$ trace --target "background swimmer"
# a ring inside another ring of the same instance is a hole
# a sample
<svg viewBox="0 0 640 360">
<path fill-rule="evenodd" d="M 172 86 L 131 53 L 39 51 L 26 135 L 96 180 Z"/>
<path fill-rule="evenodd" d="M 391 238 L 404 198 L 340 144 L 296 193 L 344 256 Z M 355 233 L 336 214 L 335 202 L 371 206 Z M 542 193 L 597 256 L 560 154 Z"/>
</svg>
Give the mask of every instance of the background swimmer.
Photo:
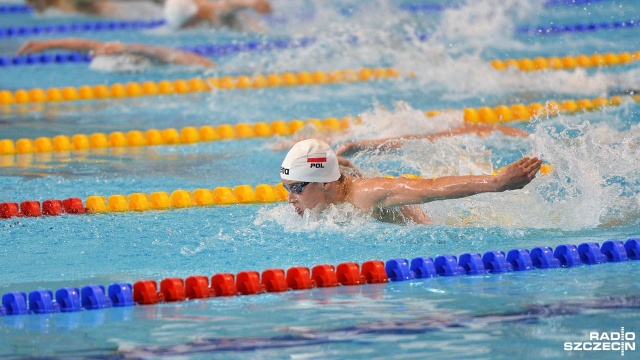
<svg viewBox="0 0 640 360">
<path fill-rule="evenodd" d="M 113 59 L 112 65 L 119 65 L 120 68 L 110 69 L 119 71 L 134 70 L 139 70 L 151 61 L 168 64 L 174 64 L 192 66 L 197 66 L 208 68 L 215 66 L 215 63 L 208 59 L 196 54 L 176 49 L 158 46 L 153 46 L 141 44 L 125 44 L 121 42 L 103 42 L 92 40 L 74 38 L 56 39 L 37 41 L 35 40 L 29 41 L 22 45 L 16 55 L 26 55 L 40 52 L 52 49 L 61 49 L 88 53 L 93 57 L 92 66 L 96 63 L 106 59 Z"/>
<path fill-rule="evenodd" d="M 49 9 L 55 9 L 67 13 L 79 13 L 92 16 L 115 17 L 130 17 L 132 6 L 136 11 L 135 17 L 149 17 L 154 18 L 160 16 L 161 12 L 161 0 L 128 0 L 124 1 L 104 0 L 26 0 L 26 4 L 41 14 Z"/>
<path fill-rule="evenodd" d="M 175 30 L 188 27 L 205 24 L 214 27 L 227 27 L 239 30 L 249 30 L 256 31 L 260 30 L 259 25 L 240 12 L 245 9 L 251 9 L 260 14 L 270 14 L 272 11 L 271 4 L 266 0 L 220 0 L 216 1 L 202 0 L 165 0 L 164 11 L 165 19 L 170 27 Z"/>
<path fill-rule="evenodd" d="M 525 130 L 514 127 L 502 125 L 478 124 L 473 124 L 465 122 L 459 126 L 453 127 L 448 130 L 432 133 L 427 133 L 387 138 L 347 142 L 337 146 L 337 152 L 338 156 L 349 156 L 368 149 L 393 150 L 401 147 L 405 140 L 428 139 L 426 140 L 433 141 L 439 138 L 468 134 L 472 134 L 484 137 L 488 136 L 494 132 L 499 132 L 510 137 L 525 137 L 530 134 Z M 336 137 L 336 133 L 325 133 L 319 132 L 313 123 L 309 123 L 295 133 L 291 139 L 282 139 L 275 145 L 270 148 L 273 150 L 283 150 L 291 147 L 299 141 L 312 138 L 318 139 L 328 143 L 332 143 Z"/>
<path fill-rule="evenodd" d="M 429 134 L 423 134 L 409 135 L 398 137 L 348 142 L 339 146 L 337 152 L 338 156 L 348 156 L 358 152 L 370 149 L 385 150 L 394 150 L 400 148 L 403 144 L 405 140 L 410 140 L 425 139 L 433 141 L 439 138 L 467 134 L 474 134 L 483 137 L 485 137 L 496 131 L 511 137 L 525 137 L 529 135 L 529 132 L 515 127 L 500 125 L 474 124 L 465 122 L 461 127 L 453 128 L 447 131 L 440 132 Z"/>
</svg>

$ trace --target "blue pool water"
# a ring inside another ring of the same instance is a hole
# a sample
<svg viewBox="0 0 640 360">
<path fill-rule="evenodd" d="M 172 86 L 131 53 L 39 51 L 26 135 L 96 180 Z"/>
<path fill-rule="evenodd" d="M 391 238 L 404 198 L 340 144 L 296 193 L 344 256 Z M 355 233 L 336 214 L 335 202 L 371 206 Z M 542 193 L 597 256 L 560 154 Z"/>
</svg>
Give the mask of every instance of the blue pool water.
<svg viewBox="0 0 640 360">
<path fill-rule="evenodd" d="M 73 34 L 79 37 L 188 47 L 205 44 L 312 37 L 317 41 L 305 47 L 214 56 L 218 67 L 207 71 L 166 66 L 135 73 L 98 72 L 82 64 L 11 66 L 0 68 L 0 89 L 11 90 L 259 74 L 391 66 L 412 77 L 357 83 L 253 89 L 128 99 L 0 106 L 0 140 L 121 131 L 362 115 L 363 122 L 333 142 L 441 131 L 462 121 L 462 108 L 610 96 L 640 87 L 637 63 L 610 67 L 539 72 L 495 71 L 488 62 L 494 59 L 638 51 L 638 27 L 536 36 L 516 32 L 521 27 L 581 24 L 639 20 L 640 5 L 633 1 L 596 1 L 579 5 L 545 5 L 546 1 L 406 1 L 405 5 L 448 5 L 447 10 L 414 12 L 398 9 L 399 2 L 307 1 L 294 4 L 276 0 L 273 8 L 282 21 L 266 21 L 265 34 L 244 34 L 223 30 L 196 29 L 174 34 L 164 29 Z M 551 175 L 538 177 L 523 190 L 431 203 L 423 206 L 436 223 L 432 226 L 379 224 L 347 207 L 337 207 L 319 217 L 300 218 L 285 203 L 198 207 L 170 210 L 0 220 L 0 293 L 126 282 L 268 269 L 443 255 L 594 242 L 640 238 L 640 106 L 628 96 L 621 106 L 512 124 L 533 133 L 527 138 L 461 136 L 435 142 L 409 141 L 398 153 L 365 153 L 350 157 L 368 176 L 420 173 L 424 176 L 482 173 L 498 168 L 524 155 L 540 156 L 555 169 Z M 639 261 L 566 268 L 414 280 L 387 284 L 326 288 L 68 313 L 0 316 L 0 358 L 279 358 L 414 358 L 430 356 L 446 359 L 620 358 L 620 351 L 566 351 L 564 343 L 588 341 L 590 332 L 640 332 Z M 274 137 L 181 145 L 0 156 L 0 203 L 165 191 L 277 183 L 280 163 L 289 139 Z M 0 14 L 0 27 L 96 20 L 83 16 Z M 27 37 L 0 38 L 0 56 L 11 57 Z M 424 117 L 424 110 L 453 110 L 432 118 Z M 625 352 L 625 358 L 637 357 L 639 349 Z M 429 35 L 426 40 L 415 38 L 416 33 Z"/>
</svg>

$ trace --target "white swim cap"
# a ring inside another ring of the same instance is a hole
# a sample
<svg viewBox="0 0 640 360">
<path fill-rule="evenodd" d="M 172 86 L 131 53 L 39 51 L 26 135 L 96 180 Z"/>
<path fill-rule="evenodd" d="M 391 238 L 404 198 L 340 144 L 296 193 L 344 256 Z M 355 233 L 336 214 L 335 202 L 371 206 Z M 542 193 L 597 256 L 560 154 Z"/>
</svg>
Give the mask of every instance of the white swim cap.
<svg viewBox="0 0 640 360">
<path fill-rule="evenodd" d="M 198 4 L 192 0 L 166 0 L 164 7 L 164 16 L 168 26 L 175 30 L 179 29 L 197 13 L 199 8 Z"/>
<path fill-rule="evenodd" d="M 314 139 L 308 139 L 296 143 L 287 154 L 281 165 L 281 179 L 286 180 L 308 182 L 316 182 L 323 183 L 335 181 L 339 179 L 341 175 L 337 156 L 330 146 L 324 142 Z"/>
</svg>

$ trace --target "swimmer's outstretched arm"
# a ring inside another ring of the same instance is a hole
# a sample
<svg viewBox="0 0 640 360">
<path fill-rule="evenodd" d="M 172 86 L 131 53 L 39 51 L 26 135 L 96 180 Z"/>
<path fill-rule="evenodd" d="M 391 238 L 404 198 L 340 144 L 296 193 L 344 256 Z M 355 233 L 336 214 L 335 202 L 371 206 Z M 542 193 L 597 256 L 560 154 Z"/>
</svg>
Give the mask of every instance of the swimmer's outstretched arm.
<svg viewBox="0 0 640 360">
<path fill-rule="evenodd" d="M 219 15 L 223 15 L 233 11 L 242 9 L 247 8 L 251 8 L 258 13 L 262 14 L 266 14 L 271 13 L 272 9 L 270 3 L 266 0 L 221 0 L 216 3 L 217 9 Z"/>
<path fill-rule="evenodd" d="M 400 148 L 405 140 L 428 139 L 426 140 L 433 141 L 439 138 L 465 134 L 474 134 L 480 136 L 487 136 L 496 130 L 507 136 L 516 137 L 521 137 L 528 136 L 530 132 L 510 126 L 500 125 L 477 124 L 465 123 L 463 126 L 446 131 L 430 134 L 425 134 L 409 135 L 400 137 L 358 141 L 345 143 L 336 150 L 337 155 L 348 156 L 363 150 L 376 148 L 380 150 L 394 150 Z"/>
<path fill-rule="evenodd" d="M 520 189 L 532 181 L 542 164 L 542 159 L 525 157 L 507 166 L 496 175 L 460 176 L 450 176 L 433 179 L 383 178 L 366 179 L 361 181 L 357 194 L 360 202 L 366 202 L 371 206 L 378 206 L 387 207 L 427 203 L 433 201 L 460 198 L 487 192 L 499 192 L 510 190 Z"/>
<path fill-rule="evenodd" d="M 145 57 L 165 63 L 170 63 L 182 65 L 196 65 L 204 67 L 212 67 L 216 65 L 208 59 L 196 54 L 180 50 L 158 46 L 152 46 L 141 44 L 126 44 L 119 42 L 102 42 L 98 41 L 74 38 L 67 39 L 57 39 L 38 41 L 29 41 L 20 48 L 17 53 L 19 55 L 25 55 L 45 51 L 51 49 L 61 49 L 82 52 L 92 52 L 92 56 L 109 55 L 114 55 L 127 53 Z"/>
<path fill-rule="evenodd" d="M 72 38 L 65 39 L 37 40 L 28 41 L 19 48 L 16 55 L 26 55 L 40 52 L 52 49 L 59 49 L 83 52 L 88 52 L 94 50 L 102 44 L 102 42 L 91 40 Z"/>
</svg>

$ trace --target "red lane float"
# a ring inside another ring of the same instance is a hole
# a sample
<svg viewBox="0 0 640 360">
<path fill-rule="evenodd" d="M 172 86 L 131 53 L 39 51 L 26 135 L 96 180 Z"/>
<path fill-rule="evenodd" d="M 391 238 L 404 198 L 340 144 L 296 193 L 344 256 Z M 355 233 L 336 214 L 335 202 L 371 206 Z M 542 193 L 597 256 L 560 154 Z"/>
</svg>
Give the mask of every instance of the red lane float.
<svg viewBox="0 0 640 360">
<path fill-rule="evenodd" d="M 312 279 L 316 286 L 321 287 L 334 287 L 339 285 L 337 276 L 335 270 L 334 266 L 328 265 L 322 264 L 324 265 L 318 265 L 312 268 Z"/>
<path fill-rule="evenodd" d="M 185 293 L 188 299 L 196 299 L 207 298 L 215 295 L 213 290 L 209 288 L 208 278 L 205 276 L 191 276 L 186 279 L 185 284 Z"/>
<path fill-rule="evenodd" d="M 19 205 L 16 203 L 12 203 L 7 202 L 3 203 L 0 203 L 0 218 L 2 218 L 7 219 L 15 216 L 19 216 Z"/>
<path fill-rule="evenodd" d="M 365 279 L 360 273 L 359 265 L 356 263 L 348 262 L 339 264 L 337 268 L 337 276 L 338 282 L 342 285 L 348 286 L 357 285 L 361 285 L 365 283 Z"/>
<path fill-rule="evenodd" d="M 237 295 L 238 291 L 235 283 L 235 279 L 233 274 L 224 273 L 220 273 L 213 276 L 211 280 L 211 288 L 214 292 L 215 296 L 233 296 Z"/>
<path fill-rule="evenodd" d="M 56 200 L 52 199 L 46 200 L 41 204 L 37 201 L 26 201 L 19 203 L 21 204 L 10 202 L 0 203 L 0 218 L 8 219 L 14 217 L 38 217 L 43 215 L 52 216 L 57 216 L 63 214 L 84 214 L 86 210 L 80 198 L 69 198 L 64 200 Z"/>
<path fill-rule="evenodd" d="M 262 272 L 262 284 L 264 285 L 267 292 L 283 292 L 289 290 L 285 276 L 285 273 L 283 269 L 268 269 Z"/>
<path fill-rule="evenodd" d="M 311 269 L 302 266 L 289 268 L 286 272 L 282 269 L 267 269 L 260 273 L 256 271 L 242 271 L 236 274 L 220 273 L 213 275 L 210 284 L 206 276 L 198 275 L 191 276 L 184 280 L 180 278 L 166 278 L 160 281 L 160 290 L 154 280 L 140 280 L 133 285 L 133 300 L 140 305 L 147 305 L 162 302 L 171 302 L 184 301 L 188 299 L 202 299 L 212 297 L 247 295 L 254 295 L 266 292 L 283 292 L 291 290 L 307 290 L 317 287 L 335 287 L 341 285 L 362 285 L 368 283 L 388 283 L 384 262 L 376 260 L 371 260 L 362 264 L 362 272 L 357 263 L 342 263 L 336 268 L 332 265 L 323 264 L 315 266 Z"/>
<path fill-rule="evenodd" d="M 260 281 L 260 274 L 255 271 L 243 271 L 237 274 L 236 285 L 238 292 L 243 295 L 253 295 L 262 293 L 266 291 L 264 285 Z"/>
<path fill-rule="evenodd" d="M 41 216 L 42 212 L 40 207 L 40 203 L 37 201 L 25 201 L 20 204 L 20 211 L 22 214 L 22 216 L 30 217 L 34 217 Z"/>
</svg>

